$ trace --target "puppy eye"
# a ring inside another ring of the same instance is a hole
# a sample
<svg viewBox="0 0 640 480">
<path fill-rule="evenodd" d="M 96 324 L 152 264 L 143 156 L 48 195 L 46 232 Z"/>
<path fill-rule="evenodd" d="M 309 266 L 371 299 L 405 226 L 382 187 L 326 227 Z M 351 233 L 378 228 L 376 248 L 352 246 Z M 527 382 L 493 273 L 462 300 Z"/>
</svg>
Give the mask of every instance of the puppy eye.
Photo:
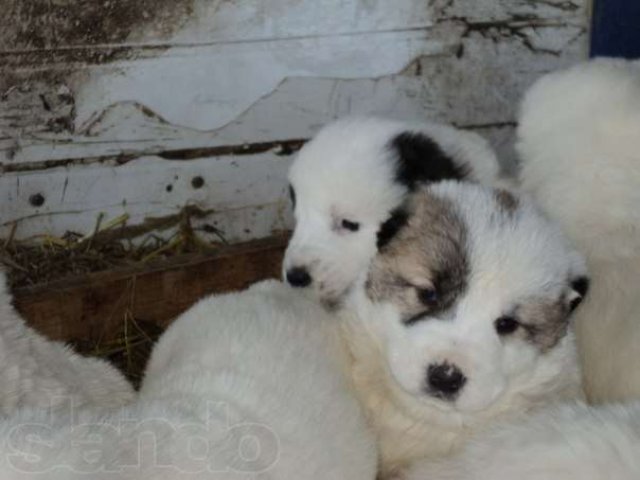
<svg viewBox="0 0 640 480">
<path fill-rule="evenodd" d="M 357 232 L 360 228 L 360 224 L 357 222 L 352 221 L 345 219 L 344 218 L 341 222 L 341 227 L 346 230 L 353 232 Z"/>
<path fill-rule="evenodd" d="M 508 335 L 514 332 L 518 329 L 520 325 L 518 321 L 514 318 L 509 316 L 504 316 L 499 318 L 495 322 L 495 328 L 498 335 Z"/>
<path fill-rule="evenodd" d="M 437 291 L 433 288 L 418 288 L 418 294 L 419 298 L 422 303 L 429 306 L 433 306 L 437 304 L 439 297 Z"/>
</svg>

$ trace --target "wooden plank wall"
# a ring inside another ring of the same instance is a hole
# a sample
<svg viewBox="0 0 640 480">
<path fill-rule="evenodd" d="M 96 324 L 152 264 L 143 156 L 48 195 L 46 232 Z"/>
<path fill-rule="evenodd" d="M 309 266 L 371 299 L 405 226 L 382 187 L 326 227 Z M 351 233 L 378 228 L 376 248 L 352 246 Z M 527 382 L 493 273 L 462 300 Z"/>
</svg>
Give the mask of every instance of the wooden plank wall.
<svg viewBox="0 0 640 480">
<path fill-rule="evenodd" d="M 257 281 L 280 276 L 282 258 L 287 237 L 279 236 L 235 246 L 223 247 L 215 254 L 205 255 L 189 255 L 174 258 L 150 266 L 91 274 L 81 277 L 40 286 L 20 289 L 14 292 L 16 306 L 33 327 L 50 338 L 80 344 L 108 344 L 122 335 L 124 322 L 134 321 L 140 324 L 152 324 L 162 328 L 167 326 L 180 314 L 205 295 L 212 293 L 243 289 Z"/>
<path fill-rule="evenodd" d="M 510 143 L 517 101 L 525 88 L 541 74 L 584 58 L 587 53 L 587 0 L 113 0 L 80 3 L 73 0 L 0 0 L 0 236 L 6 236 L 15 223 L 17 239 L 43 234 L 62 235 L 65 231 L 91 232 L 100 213 L 105 213 L 105 221 L 127 213 L 133 225 L 152 217 L 172 216 L 187 204 L 197 206 L 207 213 L 200 221 L 203 236 L 215 239 L 213 226 L 232 243 L 264 237 L 291 226 L 284 177 L 293 152 L 325 122 L 344 114 L 375 113 L 411 119 L 430 117 L 481 132 L 491 138 L 508 167 L 512 160 Z"/>
</svg>

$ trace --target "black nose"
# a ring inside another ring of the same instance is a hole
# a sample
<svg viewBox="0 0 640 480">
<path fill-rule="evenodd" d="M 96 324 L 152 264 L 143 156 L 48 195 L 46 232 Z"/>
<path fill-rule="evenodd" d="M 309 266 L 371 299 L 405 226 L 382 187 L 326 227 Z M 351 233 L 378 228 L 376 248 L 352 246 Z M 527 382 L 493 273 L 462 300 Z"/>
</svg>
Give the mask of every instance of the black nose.
<svg viewBox="0 0 640 480">
<path fill-rule="evenodd" d="M 430 365 L 427 372 L 427 380 L 429 393 L 436 397 L 448 400 L 452 400 L 465 384 L 467 380 L 461 371 L 454 365 L 447 363 Z"/>
<path fill-rule="evenodd" d="M 286 274 L 286 278 L 289 284 L 294 287 L 298 287 L 302 288 L 310 285 L 312 281 L 311 277 L 307 270 L 303 267 L 295 267 L 288 270 Z"/>
</svg>

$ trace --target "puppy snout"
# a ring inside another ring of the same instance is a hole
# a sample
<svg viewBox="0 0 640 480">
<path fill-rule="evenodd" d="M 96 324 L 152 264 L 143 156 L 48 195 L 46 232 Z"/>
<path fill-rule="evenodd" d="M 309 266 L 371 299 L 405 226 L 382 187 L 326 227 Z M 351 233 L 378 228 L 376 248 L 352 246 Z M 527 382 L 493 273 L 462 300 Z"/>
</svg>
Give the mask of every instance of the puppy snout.
<svg viewBox="0 0 640 480">
<path fill-rule="evenodd" d="M 467 379 L 460 369 L 456 366 L 446 362 L 439 364 L 433 364 L 428 367 L 427 372 L 427 378 L 428 394 L 444 400 L 453 400 L 466 383 Z"/>
<path fill-rule="evenodd" d="M 286 277 L 287 281 L 290 285 L 294 287 L 303 288 L 309 286 L 312 282 L 312 278 L 308 271 L 305 267 L 293 267 L 286 272 Z"/>
</svg>

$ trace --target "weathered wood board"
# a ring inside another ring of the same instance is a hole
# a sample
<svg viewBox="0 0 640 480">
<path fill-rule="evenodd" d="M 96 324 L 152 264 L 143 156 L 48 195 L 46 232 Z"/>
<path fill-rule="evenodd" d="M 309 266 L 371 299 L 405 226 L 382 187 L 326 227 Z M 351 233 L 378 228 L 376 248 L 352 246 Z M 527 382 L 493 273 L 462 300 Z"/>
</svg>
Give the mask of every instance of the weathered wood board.
<svg viewBox="0 0 640 480">
<path fill-rule="evenodd" d="M 257 281 L 280 276 L 282 257 L 287 238 L 280 236 L 223 248 L 214 254 L 204 255 L 187 255 L 144 267 L 99 273 L 38 287 L 24 288 L 14 292 L 16 306 L 33 327 L 50 338 L 64 341 L 89 343 L 110 342 L 119 334 L 126 319 L 155 324 L 165 328 L 181 313 L 206 294 L 226 292 L 245 288 Z"/>
<path fill-rule="evenodd" d="M 170 160 L 151 155 L 138 157 L 117 167 L 111 162 L 59 167 L 49 169 L 6 173 L 0 177 L 0 216 L 3 226 L 17 225 L 15 234 L 23 239 L 42 232 L 71 231 L 88 235 L 92 233 L 99 215 L 103 214 L 103 225 L 122 215 L 129 215 L 129 224 L 138 225 L 158 218 L 175 216 L 187 205 L 199 208 L 203 217 L 193 219 L 193 226 L 202 238 L 233 243 L 250 238 L 262 238 L 286 229 L 290 224 L 290 213 L 284 180 L 291 157 L 272 150 L 258 154 L 207 156 L 185 160 Z M 167 232 L 176 230 L 170 227 Z"/>
<path fill-rule="evenodd" d="M 293 145 L 312 135 L 324 123 L 345 114 L 376 113 L 411 119 L 430 117 L 479 131 L 493 141 L 508 168 L 512 161 L 511 136 L 517 102 L 524 89 L 541 74 L 587 57 L 588 0 L 111 0 L 79 3 L 73 0 L 0 0 L 0 186 L 0 236 L 5 235 L 16 221 L 18 239 L 45 233 L 60 235 L 69 230 L 90 233 L 101 211 L 109 218 L 127 212 L 132 223 L 172 214 L 189 203 L 211 213 L 201 223 L 216 225 L 231 242 L 259 238 L 290 225 L 285 196 L 285 172 Z M 193 188 L 189 182 L 197 175 L 204 179 L 203 187 Z"/>
</svg>

